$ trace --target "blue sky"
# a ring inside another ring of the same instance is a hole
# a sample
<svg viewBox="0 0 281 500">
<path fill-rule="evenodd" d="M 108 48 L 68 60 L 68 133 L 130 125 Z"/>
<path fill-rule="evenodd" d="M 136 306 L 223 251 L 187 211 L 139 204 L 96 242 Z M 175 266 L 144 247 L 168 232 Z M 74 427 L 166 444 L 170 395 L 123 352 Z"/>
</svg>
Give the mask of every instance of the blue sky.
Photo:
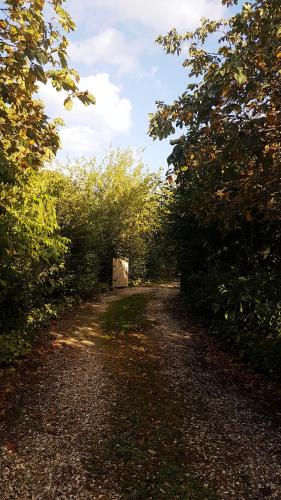
<svg viewBox="0 0 281 500">
<path fill-rule="evenodd" d="M 85 157 L 102 157 L 109 146 L 120 147 L 144 148 L 143 159 L 150 169 L 154 170 L 166 165 L 166 159 L 171 149 L 168 141 L 155 142 L 147 136 L 148 124 L 148 113 L 154 112 L 156 100 L 173 101 L 184 89 L 187 82 L 187 70 L 181 67 L 180 60 L 175 56 L 167 56 L 154 41 L 158 34 L 164 34 L 174 26 L 182 32 L 195 28 L 199 23 L 202 16 L 216 18 L 230 14 L 221 4 L 221 0 L 67 0 L 65 6 L 75 21 L 77 29 L 70 37 L 70 65 L 78 70 L 81 76 L 81 90 L 87 89 L 95 95 L 97 100 L 96 106 L 85 108 L 79 103 L 75 103 L 72 111 L 68 112 L 63 109 L 63 96 L 57 93 L 48 85 L 41 89 L 41 95 L 46 104 L 47 112 L 51 117 L 62 116 L 66 126 L 61 130 L 62 149 L 58 156 L 62 160 L 67 156 L 71 158 Z"/>
</svg>

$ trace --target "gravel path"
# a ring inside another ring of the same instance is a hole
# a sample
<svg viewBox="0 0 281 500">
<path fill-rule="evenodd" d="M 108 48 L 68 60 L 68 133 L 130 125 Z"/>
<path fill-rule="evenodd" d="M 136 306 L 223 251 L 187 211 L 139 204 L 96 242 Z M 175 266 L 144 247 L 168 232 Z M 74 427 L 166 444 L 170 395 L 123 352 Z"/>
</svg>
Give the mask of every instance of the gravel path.
<svg viewBox="0 0 281 500">
<path fill-rule="evenodd" d="M 11 390 L 10 407 L 2 416 L 0 423 L 1 450 L 0 459 L 0 499 L 106 499 L 169 498 L 192 499 L 215 498 L 240 500 L 249 499 L 281 498 L 281 429 L 278 403 L 280 388 L 243 369 L 238 361 L 221 352 L 202 329 L 188 322 L 182 313 L 177 288 L 170 286 L 130 289 L 122 293 L 153 293 L 147 314 L 152 326 L 149 331 L 109 337 L 102 332 L 99 318 L 109 302 L 120 297 L 115 294 L 106 294 L 100 303 L 85 303 L 67 314 L 52 327 L 52 348 L 44 351 L 37 363 L 30 362 L 22 377 L 23 387 Z"/>
</svg>

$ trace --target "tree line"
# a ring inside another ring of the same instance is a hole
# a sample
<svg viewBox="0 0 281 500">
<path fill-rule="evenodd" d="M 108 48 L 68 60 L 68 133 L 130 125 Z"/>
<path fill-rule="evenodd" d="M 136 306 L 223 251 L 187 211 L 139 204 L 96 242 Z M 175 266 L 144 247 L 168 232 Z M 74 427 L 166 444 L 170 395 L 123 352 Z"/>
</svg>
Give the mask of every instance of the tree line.
<svg viewBox="0 0 281 500">
<path fill-rule="evenodd" d="M 53 122 L 46 116 L 43 103 L 35 97 L 39 83 L 50 81 L 56 90 L 66 91 L 65 106 L 71 110 L 73 99 L 78 98 L 86 105 L 94 105 L 95 99 L 90 93 L 79 91 L 79 74 L 67 65 L 68 32 L 74 29 L 74 23 L 62 6 L 63 0 L 5 0 L 0 17 L 1 34 L 0 85 L 0 278 L 0 338 L 1 362 L 8 362 L 28 349 L 32 333 L 64 304 L 76 297 L 86 298 L 109 286 L 111 279 L 111 261 L 113 256 L 129 256 L 132 282 L 180 273 L 182 294 L 187 308 L 199 317 L 223 343 L 257 368 L 277 377 L 281 375 L 281 232 L 280 228 L 281 90 L 281 21 L 280 0 L 254 0 L 247 2 L 228 18 L 216 21 L 204 19 L 195 31 L 181 34 L 174 29 L 157 40 L 167 54 L 187 54 L 183 62 L 189 76 L 187 87 L 171 105 L 158 100 L 156 112 L 150 115 L 149 135 L 155 139 L 171 137 L 172 150 L 168 160 L 167 182 L 158 175 L 149 173 L 132 150 L 110 150 L 100 164 L 94 160 L 49 168 L 59 147 L 59 120 Z M 239 3 L 234 0 L 223 0 L 229 6 Z"/>
<path fill-rule="evenodd" d="M 81 160 L 68 165 L 54 165 L 55 155 L 60 145 L 59 134 L 60 120 L 51 121 L 45 113 L 44 104 L 37 96 L 39 84 L 50 82 L 56 90 L 66 92 L 65 107 L 71 110 L 73 99 L 78 98 L 86 105 L 94 105 L 96 99 L 88 92 L 79 92 L 79 74 L 68 66 L 67 50 L 68 42 L 67 34 L 74 29 L 74 23 L 63 7 L 63 0 L 6 0 L 0 12 L 1 39 L 0 80 L 0 285 L 0 363 L 8 363 L 28 351 L 38 329 L 58 314 L 61 308 L 79 298 L 86 299 L 111 286 L 112 257 L 125 256 L 130 259 L 130 282 L 135 284 L 149 276 L 155 260 L 156 242 L 163 240 L 162 229 L 167 205 L 168 193 L 159 173 L 150 174 L 136 153 L 130 150 L 109 150 L 101 162 Z M 165 274 L 165 259 L 163 253 L 157 267 Z"/>
<path fill-rule="evenodd" d="M 150 118 L 150 136 L 162 139 L 182 128 L 182 135 L 171 142 L 174 147 L 168 159 L 171 174 L 175 175 L 176 189 L 175 203 L 172 213 L 174 236 L 177 243 L 182 291 L 189 308 L 208 324 L 212 332 L 254 366 L 276 376 L 281 375 L 281 232 L 280 219 L 281 169 L 281 111 L 280 107 L 281 89 L 281 12 L 279 0 L 256 0 L 246 3 L 230 18 L 217 21 L 204 20 L 194 32 L 179 34 L 175 29 L 157 39 L 167 53 L 180 54 L 188 47 L 188 56 L 182 65 L 189 70 L 190 81 L 183 93 L 171 105 L 161 102 L 157 102 L 157 110 Z M 224 0 L 229 5 L 239 2 Z M 207 46 L 215 46 L 211 53 Z"/>
</svg>

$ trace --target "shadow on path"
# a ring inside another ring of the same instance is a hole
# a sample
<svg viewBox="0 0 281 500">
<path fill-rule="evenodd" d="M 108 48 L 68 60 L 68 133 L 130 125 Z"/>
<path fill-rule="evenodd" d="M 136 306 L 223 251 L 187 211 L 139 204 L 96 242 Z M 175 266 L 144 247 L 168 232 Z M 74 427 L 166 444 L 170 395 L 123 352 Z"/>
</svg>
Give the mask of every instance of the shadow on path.
<svg viewBox="0 0 281 500">
<path fill-rule="evenodd" d="M 93 498 L 114 499 L 161 498 L 198 499 L 219 498 L 248 499 L 281 498 L 281 436 L 279 423 L 259 401 L 259 395 L 242 387 L 239 377 L 240 366 L 227 355 L 218 351 L 215 345 L 201 329 L 186 321 L 182 316 L 177 287 L 160 286 L 125 290 L 124 294 L 141 293 L 153 294 L 147 312 L 151 327 L 145 331 L 133 331 L 127 334 L 110 335 L 102 330 L 100 318 L 109 303 L 119 298 L 120 294 L 106 294 L 100 303 L 84 303 L 55 324 L 51 331 L 53 347 L 25 377 L 23 387 L 17 391 L 11 407 L 1 421 L 0 499 L 89 499 Z"/>
</svg>

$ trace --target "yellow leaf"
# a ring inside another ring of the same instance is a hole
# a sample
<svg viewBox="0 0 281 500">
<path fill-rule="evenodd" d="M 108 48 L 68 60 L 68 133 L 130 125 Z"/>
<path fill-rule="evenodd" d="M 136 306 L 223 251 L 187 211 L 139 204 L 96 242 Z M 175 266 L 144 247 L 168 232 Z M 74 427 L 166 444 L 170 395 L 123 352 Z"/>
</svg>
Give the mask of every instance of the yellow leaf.
<svg viewBox="0 0 281 500">
<path fill-rule="evenodd" d="M 67 97 L 64 102 L 64 107 L 69 111 L 71 110 L 73 106 L 73 102 L 71 98 L 72 97 Z"/>
</svg>

